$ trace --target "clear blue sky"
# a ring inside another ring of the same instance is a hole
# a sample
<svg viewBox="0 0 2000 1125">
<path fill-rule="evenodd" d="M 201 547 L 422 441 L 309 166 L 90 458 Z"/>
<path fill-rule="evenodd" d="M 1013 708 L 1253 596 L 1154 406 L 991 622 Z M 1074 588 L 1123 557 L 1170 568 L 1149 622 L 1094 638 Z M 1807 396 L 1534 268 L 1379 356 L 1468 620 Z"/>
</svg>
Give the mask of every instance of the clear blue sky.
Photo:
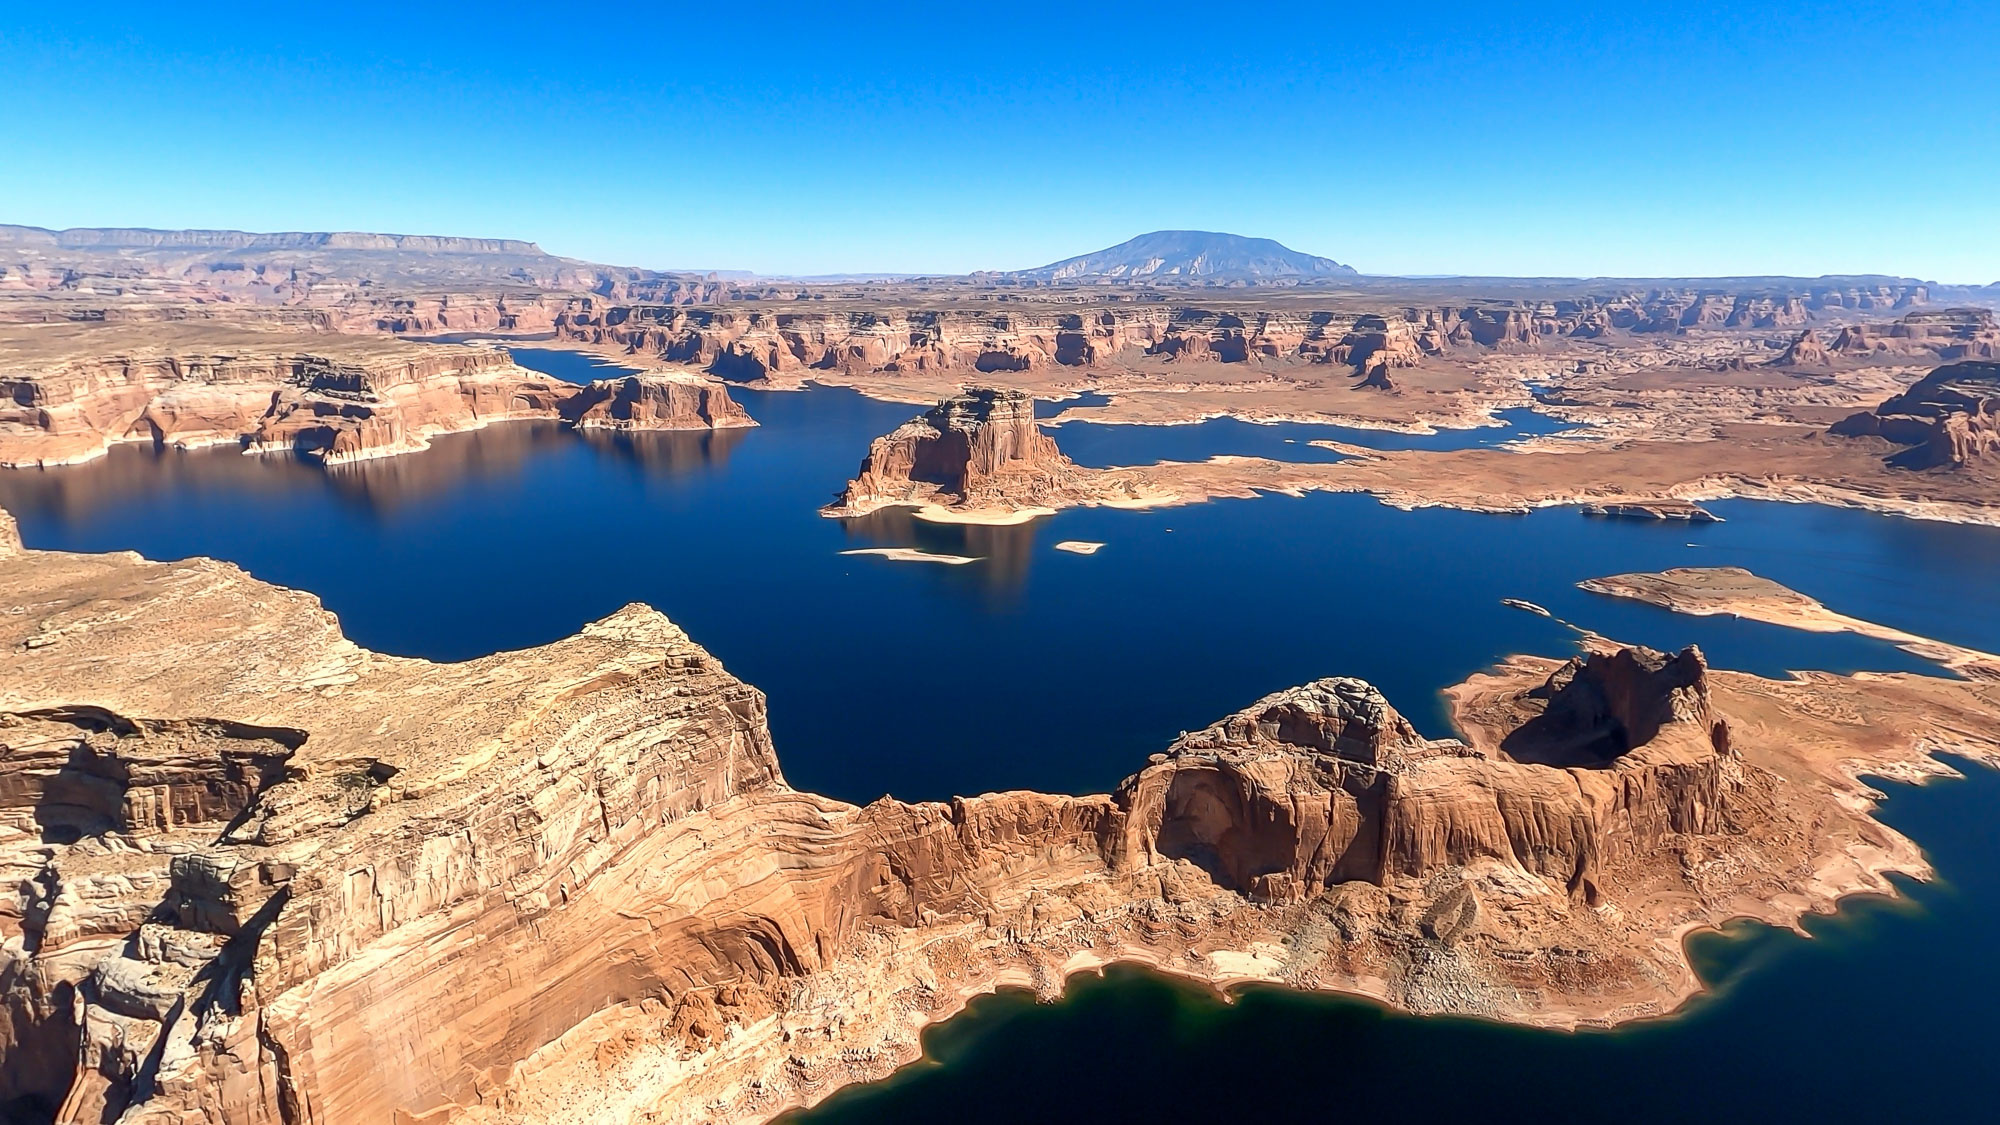
<svg viewBox="0 0 2000 1125">
<path fill-rule="evenodd" d="M 800 273 L 1029 267 L 1159 228 L 1192 227 L 1266 236 L 1376 272 L 1623 275 L 1886 272 L 1968 283 L 2000 280 L 2000 2 L 1794 3 L 1139 5 L 1007 3 L 801 7 L 767 4 L 318 5 L 65 4 L 20 0 L 0 16 L 0 220 L 33 224 L 377 230 L 532 238 L 554 252 L 619 263 Z"/>
</svg>

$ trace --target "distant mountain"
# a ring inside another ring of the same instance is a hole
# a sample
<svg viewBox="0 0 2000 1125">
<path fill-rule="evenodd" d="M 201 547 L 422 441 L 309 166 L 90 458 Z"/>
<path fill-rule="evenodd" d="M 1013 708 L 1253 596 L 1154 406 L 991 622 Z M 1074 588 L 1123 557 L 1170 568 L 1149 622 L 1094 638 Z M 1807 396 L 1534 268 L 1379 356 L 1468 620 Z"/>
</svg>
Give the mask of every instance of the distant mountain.
<svg viewBox="0 0 2000 1125">
<path fill-rule="evenodd" d="M 1109 248 L 1031 269 L 1001 275 L 1017 281 L 1047 283 L 1136 281 L 1173 284 L 1290 283 L 1312 279 L 1357 276 L 1356 270 L 1331 259 L 1297 252 L 1273 240 L 1202 231 L 1158 231 L 1139 236 Z"/>
</svg>

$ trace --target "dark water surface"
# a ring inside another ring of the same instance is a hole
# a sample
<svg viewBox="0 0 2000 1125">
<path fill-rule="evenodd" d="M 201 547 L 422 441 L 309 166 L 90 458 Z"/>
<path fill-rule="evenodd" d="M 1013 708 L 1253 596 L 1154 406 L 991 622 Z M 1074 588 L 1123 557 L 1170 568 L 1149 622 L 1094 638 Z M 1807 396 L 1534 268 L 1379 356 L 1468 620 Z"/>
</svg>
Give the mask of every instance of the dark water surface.
<svg viewBox="0 0 2000 1125">
<path fill-rule="evenodd" d="M 359 644 L 397 654 L 452 661 L 556 640 L 634 600 L 658 607 L 770 699 L 772 729 L 792 783 L 848 800 L 937 798 L 1007 788 L 1102 792 L 1174 738 L 1285 686 L 1336 673 L 1371 679 L 1429 735 L 1450 734 L 1438 691 L 1511 652 L 1567 653 L 1571 635 L 1557 622 L 1500 605 L 1502 597 L 1526 598 L 1606 635 L 1665 648 L 1698 641 L 1717 665 L 1776 675 L 1790 668 L 1929 670 L 1883 642 L 1804 633 L 1726 618 L 1693 618 L 1573 589 L 1584 577 L 1678 565 L 1740 564 L 1822 598 L 1835 609 L 1974 647 L 2000 650 L 2000 532 L 1810 507 L 1741 502 L 1715 505 L 1730 522 L 1703 526 L 1589 519 L 1563 508 L 1522 516 L 1389 509 L 1362 495 L 1266 497 L 1150 511 L 1074 510 L 1018 528 L 931 525 L 894 510 L 843 522 L 816 513 L 855 469 L 869 440 L 909 417 L 911 408 L 825 387 L 805 392 L 736 392 L 761 427 L 712 433 L 582 434 L 553 423 L 515 423 L 439 438 L 428 452 L 330 468 L 215 449 L 180 452 L 123 446 L 93 465 L 0 473 L 0 504 L 16 512 L 30 546 L 89 551 L 132 549 L 163 560 L 205 553 L 239 563 L 261 579 L 317 593 Z M 981 559 L 961 567 L 840 554 L 844 550 L 898 545 Z M 1064 444 L 1091 431 L 1169 432 L 1186 428 L 1070 425 L 1057 431 Z M 1107 544 L 1092 557 L 1052 549 L 1070 538 Z"/>
<path fill-rule="evenodd" d="M 1965 645 L 2000 651 L 2000 532 L 1823 508 L 1747 502 L 1713 504 L 1729 522 L 1702 526 L 1590 519 L 1560 508 L 1521 517 L 1389 509 L 1364 496 L 1269 497 L 1142 512 L 1079 509 L 1013 529 L 928 525 L 894 511 L 842 523 L 817 515 L 875 437 L 912 416 L 913 408 L 824 387 L 801 393 L 734 391 L 762 426 L 741 432 L 605 435 L 528 422 L 440 438 L 429 452 L 325 470 L 290 459 L 121 447 L 94 465 L 0 473 L 0 495 L 32 547 L 227 558 L 266 580 L 316 592 L 359 644 L 447 661 L 549 642 L 634 600 L 657 606 L 769 698 L 776 745 L 793 784 L 849 800 L 935 798 L 1011 787 L 1087 793 L 1110 787 L 1173 738 L 1280 688 L 1335 673 L 1372 679 L 1431 736 L 1450 733 L 1437 692 L 1510 652 L 1569 653 L 1562 624 L 1499 604 L 1520 597 L 1606 635 L 1665 648 L 1700 642 L 1716 665 L 1774 675 L 1792 668 L 1934 670 L 1884 643 L 1669 612 L 1575 590 L 1581 578 L 1679 565 L 1741 565 L 1819 598 L 1836 610 Z M 1889 818 L 1928 846 L 1949 882 L 1915 889 L 1913 902 L 1854 904 L 1810 942 L 1759 928 L 1695 943 L 1702 970 L 1722 991 L 1685 1018 L 1612 1034 L 1562 1035 L 1391 1015 L 1361 1004 L 1256 989 L 1231 1006 L 1136 971 L 1081 983 L 1055 1007 L 1008 995 L 986 1000 L 927 1038 L 936 1065 L 836 1098 L 814 1120 L 1242 1120 L 1364 1114 L 1432 1119 L 1861 1120 L 1978 1114 L 1987 1107 L 1986 1061 L 2000 1052 L 1990 1012 L 2000 997 L 2000 870 L 1994 851 L 2000 777 L 1976 771 L 1971 780 L 1896 791 Z M 1072 425 L 1054 431 L 1065 449 L 1094 464 L 1241 452 L 1303 457 L 1305 431 L 1359 443 L 1428 440 L 1324 427 Z M 563 352 L 520 348 L 522 362 L 580 381 L 619 370 Z M 980 558 L 962 568 L 841 554 L 842 550 L 898 546 Z M 1524 412 L 1509 429 L 1440 435 L 1438 442 L 1501 440 L 1553 424 Z M 1069 538 L 1107 544 L 1092 557 L 1052 549 Z"/>
</svg>

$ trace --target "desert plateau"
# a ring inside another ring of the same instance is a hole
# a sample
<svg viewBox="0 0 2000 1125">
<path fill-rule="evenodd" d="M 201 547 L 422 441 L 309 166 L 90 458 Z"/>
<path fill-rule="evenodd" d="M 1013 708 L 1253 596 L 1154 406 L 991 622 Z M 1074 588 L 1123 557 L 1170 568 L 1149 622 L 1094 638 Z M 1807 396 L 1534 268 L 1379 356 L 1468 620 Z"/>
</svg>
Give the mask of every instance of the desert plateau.
<svg viewBox="0 0 2000 1125">
<path fill-rule="evenodd" d="M 1992 13 L 1972 4 L 1832 9 L 1784 2 L 1771 9 L 1260 6 L 970 10 L 815 4 L 666 16 L 479 7 L 26 10 L 1 16 L 0 339 L 0 1125 L 1111 1125 L 1149 1120 L 1854 1124 L 1979 1118 L 1988 1108 L 2000 974 L 2000 290 Z"/>
</svg>

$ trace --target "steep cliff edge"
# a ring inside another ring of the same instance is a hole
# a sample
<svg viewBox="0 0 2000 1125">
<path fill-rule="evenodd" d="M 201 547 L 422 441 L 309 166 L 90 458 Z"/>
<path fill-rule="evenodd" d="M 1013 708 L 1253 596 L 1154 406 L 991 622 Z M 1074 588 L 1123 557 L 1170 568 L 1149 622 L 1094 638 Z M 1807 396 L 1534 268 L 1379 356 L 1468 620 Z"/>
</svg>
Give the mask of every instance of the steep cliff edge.
<svg viewBox="0 0 2000 1125">
<path fill-rule="evenodd" d="M 1907 448 L 1891 455 L 1887 463 L 1899 468 L 1956 470 L 2000 460 L 2000 362 L 1962 362 L 1939 367 L 1904 392 L 1885 401 L 1873 411 L 1855 413 L 1829 429 L 1832 434 L 1849 437 L 1879 437 Z"/>
<path fill-rule="evenodd" d="M 22 329 L 0 356 L 0 467 L 52 466 L 91 460 L 123 441 L 182 447 L 235 443 L 255 452 L 297 453 L 328 464 L 424 449 L 433 436 L 515 419 L 568 418 L 584 426 L 669 429 L 752 424 L 724 387 L 691 376 L 634 375 L 580 387 L 518 368 L 501 349 L 213 329 L 207 326 L 154 329 L 131 326 L 88 328 L 56 325 Z"/>
<path fill-rule="evenodd" d="M 1679 936 L 1740 914 L 1784 922 L 1924 863 L 1912 844 L 1872 820 L 1856 770 L 1921 775 L 1937 746 L 1993 757 L 1994 686 L 1905 676 L 1772 681 L 1709 671 L 1700 657 L 1606 648 L 1566 663 L 1520 658 L 1453 691 L 1466 742 L 1425 740 L 1365 682 L 1331 678 L 1279 693 L 1174 744 L 1107 797 L 1004 793 L 943 803 L 847 805 L 791 790 L 782 779 L 758 694 L 657 613 L 634 605 L 546 647 L 444 666 L 359 649 L 312 597 L 260 583 L 227 564 L 23 550 L 0 538 L 0 600 L 29 612 L 0 617 L 0 858 L 11 874 L 0 909 L 0 1099 L 62 1120 L 148 1123 L 754 1121 L 914 1059 L 919 1028 L 1002 983 L 1059 991 L 1066 974 L 1126 960 L 1218 985 L 1254 980 L 1361 993 L 1413 1011 L 1459 1011 L 1546 1025 L 1611 1022 L 1666 1012 L 1697 988 Z"/>
<path fill-rule="evenodd" d="M 981 387 L 950 397 L 872 444 L 858 472 L 824 513 L 834 516 L 860 515 L 889 505 L 914 505 L 938 518 L 1005 521 L 1083 503 L 1140 502 L 1147 493 L 1134 479 L 1078 468 L 1036 423 L 1032 397 L 1023 391 Z"/>
</svg>

